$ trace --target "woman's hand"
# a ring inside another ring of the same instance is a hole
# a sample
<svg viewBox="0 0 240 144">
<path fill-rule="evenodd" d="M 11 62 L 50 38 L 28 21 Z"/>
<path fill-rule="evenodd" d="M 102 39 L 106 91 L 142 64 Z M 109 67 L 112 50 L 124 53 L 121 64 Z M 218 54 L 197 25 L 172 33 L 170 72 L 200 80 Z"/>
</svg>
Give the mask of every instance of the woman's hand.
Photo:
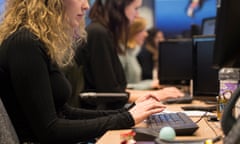
<svg viewBox="0 0 240 144">
<path fill-rule="evenodd" d="M 161 89 L 154 92 L 152 94 L 157 96 L 156 98 L 160 101 L 165 100 L 169 98 L 174 98 L 183 97 L 184 95 L 185 94 L 178 89 L 179 88 L 173 87 L 168 87 Z"/>
<path fill-rule="evenodd" d="M 167 87 L 157 90 L 131 90 L 127 89 L 126 91 L 130 93 L 129 101 L 130 103 L 133 102 L 137 103 L 139 101 L 143 100 L 147 97 L 153 97 L 157 99 L 158 101 L 162 101 L 168 99 L 168 98 L 172 98 L 183 97 L 184 95 L 185 94 L 178 89 L 179 88 L 173 87 Z"/>
<path fill-rule="evenodd" d="M 156 95 L 152 94 L 147 94 L 145 95 L 139 96 L 135 102 L 135 104 L 139 103 L 151 98 L 155 99 L 155 100 L 160 102 Z"/>
<path fill-rule="evenodd" d="M 165 108 L 166 106 L 161 103 L 150 95 L 149 96 L 143 97 L 143 98 L 141 101 L 139 100 L 134 107 L 129 110 L 129 111 L 131 114 L 135 122 L 135 124 L 137 124 L 141 122 L 147 118 L 149 116 L 156 113 L 162 112 Z M 144 100 L 144 97 L 145 98 L 147 99 Z"/>
</svg>

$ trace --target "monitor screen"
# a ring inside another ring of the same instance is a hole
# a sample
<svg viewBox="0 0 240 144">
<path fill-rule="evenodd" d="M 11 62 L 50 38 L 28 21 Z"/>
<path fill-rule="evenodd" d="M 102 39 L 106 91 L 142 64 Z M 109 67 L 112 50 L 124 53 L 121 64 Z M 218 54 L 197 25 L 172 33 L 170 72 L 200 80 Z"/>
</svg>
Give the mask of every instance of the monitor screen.
<svg viewBox="0 0 240 144">
<path fill-rule="evenodd" d="M 214 17 L 216 16 L 216 0 L 200 0 L 196 3 L 193 2 L 195 1 L 189 0 L 154 0 L 154 14 L 155 26 L 163 31 L 167 39 L 168 38 L 190 37 L 191 35 L 191 29 L 192 25 L 199 27 L 199 31 L 201 30 L 201 26 L 203 18 Z"/>
<path fill-rule="evenodd" d="M 211 35 L 215 34 L 215 27 L 216 17 L 212 17 L 208 18 L 205 18 L 202 20 L 202 24 L 201 29 L 202 27 L 201 31 L 202 35 Z"/>
<path fill-rule="evenodd" d="M 240 1 L 238 0 L 220 0 L 222 1 L 218 3 L 218 7 L 216 21 L 216 39 L 215 44 L 214 55 L 213 66 L 218 69 L 222 67 L 235 67 L 239 68 L 240 66 L 240 43 L 239 39 L 240 29 L 240 20 L 239 22 L 240 16 L 240 8 L 239 10 Z"/>
<path fill-rule="evenodd" d="M 215 36 L 213 35 L 204 35 L 200 36 L 194 36 L 193 39 L 193 85 L 192 89 L 193 93 L 193 96 L 217 96 L 219 92 L 219 91 L 218 70 L 217 70 L 212 67 L 213 53 L 214 48 Z"/>
<path fill-rule="evenodd" d="M 192 78 L 192 40 L 190 39 L 169 39 L 169 40 L 162 42 L 159 43 L 159 52 L 158 75 L 159 81 L 161 85 L 189 85 L 190 81 Z"/>
</svg>

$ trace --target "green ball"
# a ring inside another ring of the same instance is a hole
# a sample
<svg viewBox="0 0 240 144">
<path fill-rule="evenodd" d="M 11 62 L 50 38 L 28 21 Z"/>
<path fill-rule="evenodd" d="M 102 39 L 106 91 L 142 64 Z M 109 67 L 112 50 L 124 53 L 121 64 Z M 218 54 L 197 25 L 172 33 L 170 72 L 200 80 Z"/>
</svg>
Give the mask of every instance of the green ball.
<svg viewBox="0 0 240 144">
<path fill-rule="evenodd" d="M 160 139 L 169 140 L 174 140 L 176 136 L 175 130 L 171 127 L 169 126 L 167 126 L 160 129 L 159 137 Z"/>
</svg>

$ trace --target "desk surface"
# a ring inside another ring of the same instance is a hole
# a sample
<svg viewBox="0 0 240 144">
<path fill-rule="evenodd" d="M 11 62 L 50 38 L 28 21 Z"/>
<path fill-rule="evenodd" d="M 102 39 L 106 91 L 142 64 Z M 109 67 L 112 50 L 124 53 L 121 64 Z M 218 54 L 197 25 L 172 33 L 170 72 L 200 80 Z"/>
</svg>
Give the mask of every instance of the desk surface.
<svg viewBox="0 0 240 144">
<path fill-rule="evenodd" d="M 199 127 L 199 129 L 191 136 L 177 136 L 176 139 L 181 140 L 185 139 L 192 140 L 207 138 L 213 138 L 220 135 L 224 135 L 222 133 L 221 127 L 219 122 L 209 122 L 205 116 L 204 118 L 200 120 L 197 124 Z M 126 129 L 128 130 L 114 130 L 106 132 L 97 142 L 96 144 L 120 144 L 121 142 L 120 138 L 120 134 L 123 133 L 130 131 L 130 129 Z M 193 103 L 189 104 L 176 104 L 168 105 L 167 108 L 168 110 L 175 111 L 182 111 L 181 106 L 190 105 L 206 105 L 206 104 L 200 101 L 198 101 L 194 100 Z M 201 118 L 199 117 L 191 117 L 193 121 L 197 121 Z M 136 125 L 136 127 L 143 127 L 147 126 L 143 123 Z M 139 144 L 154 144 L 151 142 L 142 142 L 140 143 L 136 143 Z M 216 144 L 222 144 L 223 142 L 221 141 Z"/>
</svg>

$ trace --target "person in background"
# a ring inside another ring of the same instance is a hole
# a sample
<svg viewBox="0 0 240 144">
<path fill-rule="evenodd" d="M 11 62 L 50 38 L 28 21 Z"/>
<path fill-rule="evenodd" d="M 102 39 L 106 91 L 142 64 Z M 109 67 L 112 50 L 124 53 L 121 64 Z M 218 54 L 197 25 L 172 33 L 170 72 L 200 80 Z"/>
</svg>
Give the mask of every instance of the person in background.
<svg viewBox="0 0 240 144">
<path fill-rule="evenodd" d="M 200 11 L 206 2 L 208 0 L 189 0 L 189 2 L 187 4 L 186 12 L 187 16 L 192 17 L 194 17 L 198 11 Z"/>
<path fill-rule="evenodd" d="M 142 17 L 138 17 L 131 23 L 130 27 L 128 37 L 127 47 L 125 53 L 126 54 L 119 54 L 119 57 L 125 73 L 127 81 L 127 88 L 130 89 L 136 89 L 145 90 L 159 88 L 159 84 L 158 83 L 153 81 L 152 79 L 142 80 L 142 69 L 137 59 L 137 55 L 141 49 L 142 44 L 143 45 L 145 40 L 148 35 L 146 28 L 147 24 L 146 20 Z"/>
<path fill-rule="evenodd" d="M 158 61 L 158 47 L 159 43 L 164 41 L 165 40 L 163 32 L 156 28 L 151 28 L 147 30 L 148 34 L 148 36 L 145 41 L 145 43 L 142 47 L 140 51 L 137 56 L 138 62 L 140 63 L 142 71 L 142 79 L 144 80 L 148 79 L 152 79 L 156 82 L 158 83 L 157 77 Z"/>
<path fill-rule="evenodd" d="M 142 5 L 142 0 L 96 0 L 92 7 L 90 11 L 90 16 L 91 22 L 86 29 L 88 34 L 87 43 L 83 48 L 79 48 L 77 52 L 76 60 L 79 65 L 83 65 L 84 69 L 85 87 L 85 91 L 98 92 L 121 92 L 119 93 L 128 92 L 130 95 L 128 100 L 122 101 L 118 101 L 114 100 L 108 104 L 107 109 L 115 109 L 122 108 L 126 103 L 130 102 L 134 102 L 139 96 L 151 93 L 157 96 L 160 101 L 169 97 L 178 97 L 184 95 L 178 89 L 174 88 L 167 88 L 156 91 L 135 91 L 126 89 L 127 84 L 126 79 L 123 68 L 118 57 L 118 53 L 125 53 L 125 48 L 123 49 L 121 48 L 126 46 L 127 40 L 128 30 L 129 26 L 138 15 L 138 8 Z M 91 103 L 85 102 L 86 106 L 95 107 L 96 103 Z"/>
<path fill-rule="evenodd" d="M 165 108 L 153 95 L 147 95 L 140 97 L 132 108 L 126 109 L 103 111 L 89 110 L 70 107 L 66 102 L 71 93 L 71 85 L 64 75 L 60 68 L 69 64 L 74 56 L 74 46 L 85 41 L 86 35 L 84 21 L 84 16 L 86 11 L 89 7 L 88 0 L 7 0 L 4 16 L 0 24 L 0 95 L 13 124 L 21 143 L 49 143 L 68 144 L 91 140 L 104 134 L 106 131 L 114 129 L 123 129 L 130 128 L 135 125 L 146 119 L 149 115 L 160 112 Z"/>
</svg>

